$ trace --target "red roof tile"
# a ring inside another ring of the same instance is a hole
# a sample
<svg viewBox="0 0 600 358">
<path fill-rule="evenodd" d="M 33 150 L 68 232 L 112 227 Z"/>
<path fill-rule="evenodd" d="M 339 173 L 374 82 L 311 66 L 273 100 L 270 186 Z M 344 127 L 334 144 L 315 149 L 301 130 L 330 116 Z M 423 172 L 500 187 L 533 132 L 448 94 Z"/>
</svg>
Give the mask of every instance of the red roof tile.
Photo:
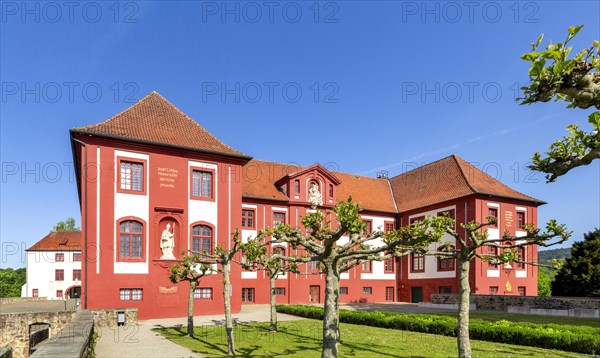
<svg viewBox="0 0 600 358">
<path fill-rule="evenodd" d="M 337 197 L 338 201 L 347 199 L 351 195 L 354 202 L 360 202 L 363 209 L 386 212 L 397 213 L 396 209 L 388 180 L 373 178 L 351 174 L 336 172 L 333 175 L 341 182 L 337 187 Z M 290 199 L 286 195 L 278 190 L 274 183 L 286 175 L 297 173 L 309 167 L 300 166 L 273 162 L 264 161 L 253 159 L 244 165 L 243 186 L 243 197 L 248 198 L 256 198 L 270 200 L 288 201 Z"/>
<path fill-rule="evenodd" d="M 543 204 L 543 201 L 534 198 L 523 194 L 509 187 L 457 156 L 452 155 L 390 179 L 398 209 L 401 212 L 423 207 L 474 194 L 482 194 L 508 198 Z"/>
<path fill-rule="evenodd" d="M 201 126 L 156 92 L 152 92 L 124 111 L 109 119 L 100 123 L 72 129 L 72 132 L 76 132 L 102 136 L 114 137 L 130 141 L 155 143 L 182 148 L 223 154 L 240 157 L 251 158 L 225 144 Z"/>
<path fill-rule="evenodd" d="M 81 231 L 56 231 L 51 232 L 35 244 L 25 251 L 81 251 Z"/>
</svg>

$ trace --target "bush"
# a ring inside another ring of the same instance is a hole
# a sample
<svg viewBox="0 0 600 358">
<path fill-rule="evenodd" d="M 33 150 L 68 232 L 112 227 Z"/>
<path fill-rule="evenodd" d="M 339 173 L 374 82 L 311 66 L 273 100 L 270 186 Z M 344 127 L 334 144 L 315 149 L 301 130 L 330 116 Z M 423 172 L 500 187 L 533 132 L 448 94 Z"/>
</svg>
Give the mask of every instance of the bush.
<svg viewBox="0 0 600 358">
<path fill-rule="evenodd" d="M 470 338 L 479 340 L 528 346 L 590 354 L 600 354 L 600 329 L 591 327 L 553 324 L 542 324 L 523 322 L 512 322 L 504 320 L 494 322 L 480 319 L 471 319 L 470 324 Z M 457 318 L 448 316 L 409 314 L 375 311 L 371 312 L 340 310 L 340 322 L 385 328 L 426 333 L 456 337 Z M 314 306 L 292 305 L 277 305 L 278 312 L 314 319 L 323 320 L 323 308 Z"/>
</svg>

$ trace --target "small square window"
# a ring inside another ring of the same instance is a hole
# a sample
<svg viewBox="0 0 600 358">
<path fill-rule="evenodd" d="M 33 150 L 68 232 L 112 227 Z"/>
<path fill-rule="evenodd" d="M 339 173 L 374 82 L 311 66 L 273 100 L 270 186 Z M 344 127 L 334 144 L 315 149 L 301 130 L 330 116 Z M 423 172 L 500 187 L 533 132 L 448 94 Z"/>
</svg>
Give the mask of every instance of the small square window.
<svg viewBox="0 0 600 358">
<path fill-rule="evenodd" d="M 142 289 L 120 289 L 120 300 L 125 301 L 133 300 L 137 301 L 141 301 L 142 299 Z"/>
<path fill-rule="evenodd" d="M 525 222 L 525 212 L 517 212 L 517 226 L 519 229 L 523 229 L 526 223 Z"/>
<path fill-rule="evenodd" d="M 194 170 L 192 172 L 192 198 L 209 199 L 213 199 L 213 172 L 210 171 Z"/>
<path fill-rule="evenodd" d="M 498 209 L 496 208 L 488 208 L 488 217 L 492 217 L 496 219 L 496 223 L 493 226 L 497 227 L 499 223 L 498 222 Z"/>
<path fill-rule="evenodd" d="M 62 269 L 56 269 L 55 272 L 55 281 L 64 281 L 64 270 Z"/>
<path fill-rule="evenodd" d="M 249 303 L 254 302 L 254 292 L 255 292 L 254 288 L 242 288 L 242 302 L 245 303 Z"/>
<path fill-rule="evenodd" d="M 243 209 L 242 212 L 242 227 L 245 228 L 254 228 L 255 226 L 255 210 L 249 209 Z"/>
<path fill-rule="evenodd" d="M 285 223 L 285 213 L 275 212 L 273 214 L 273 228 L 274 228 L 280 225 L 284 225 Z"/>
<path fill-rule="evenodd" d="M 73 262 L 80 262 L 81 260 L 81 253 L 73 253 Z"/>
<path fill-rule="evenodd" d="M 411 267 L 411 271 L 414 272 L 423 272 L 425 271 L 424 267 L 425 260 L 425 256 L 422 254 L 411 253 L 411 258 L 412 263 Z"/>
<path fill-rule="evenodd" d="M 393 231 L 395 228 L 395 224 L 392 222 L 386 222 L 384 226 L 384 231 L 386 232 Z"/>
<path fill-rule="evenodd" d="M 372 293 L 372 287 L 363 287 L 362 293 L 364 294 L 371 295 Z"/>
<path fill-rule="evenodd" d="M 340 289 L 339 294 L 342 295 L 348 295 L 348 287 L 340 287 Z"/>
<path fill-rule="evenodd" d="M 56 298 L 63 298 L 63 291 L 61 290 L 56 290 Z"/>
<path fill-rule="evenodd" d="M 519 286 L 518 289 L 518 294 L 521 296 L 526 296 L 526 287 L 524 286 Z"/>
<path fill-rule="evenodd" d="M 365 261 L 361 264 L 362 267 L 362 271 L 368 273 L 372 272 L 372 262 L 370 261 Z"/>
<path fill-rule="evenodd" d="M 497 295 L 498 293 L 498 286 L 490 286 L 489 289 L 490 295 Z"/>
<path fill-rule="evenodd" d="M 55 253 L 55 262 L 64 262 L 64 253 Z"/>
<path fill-rule="evenodd" d="M 439 293 L 442 294 L 451 294 L 452 292 L 452 287 L 450 286 L 440 286 L 439 289 Z"/>
<path fill-rule="evenodd" d="M 81 269 L 74 269 L 73 272 L 73 281 L 81 281 Z"/>
<path fill-rule="evenodd" d="M 39 290 L 37 289 L 33 289 L 32 292 L 32 297 L 38 297 L 39 293 Z"/>
<path fill-rule="evenodd" d="M 384 272 L 387 273 L 392 273 L 395 271 L 394 268 L 394 258 L 393 257 L 386 259 L 384 262 Z"/>
<path fill-rule="evenodd" d="M 275 295 L 278 296 L 285 296 L 285 288 L 280 287 L 276 287 L 278 288 L 275 288 Z"/>
<path fill-rule="evenodd" d="M 196 288 L 194 292 L 194 299 L 199 300 L 212 300 L 213 298 L 213 289 L 208 287 L 204 287 L 206 288 Z"/>
<path fill-rule="evenodd" d="M 366 224 L 364 231 L 364 235 L 367 236 L 371 234 L 372 232 L 372 221 L 368 220 L 363 220 Z"/>
<path fill-rule="evenodd" d="M 119 169 L 120 169 L 119 177 L 120 179 L 119 188 L 124 191 L 143 192 L 144 190 L 144 170 L 143 163 L 137 162 L 121 160 Z"/>
</svg>

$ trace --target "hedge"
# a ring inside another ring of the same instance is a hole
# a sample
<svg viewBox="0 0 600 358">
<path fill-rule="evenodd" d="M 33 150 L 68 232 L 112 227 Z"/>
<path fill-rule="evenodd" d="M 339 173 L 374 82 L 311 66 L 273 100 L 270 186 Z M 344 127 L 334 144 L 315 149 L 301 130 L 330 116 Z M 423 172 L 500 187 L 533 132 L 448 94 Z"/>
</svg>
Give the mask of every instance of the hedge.
<svg viewBox="0 0 600 358">
<path fill-rule="evenodd" d="M 495 321 L 490 321 L 479 319 L 470 319 L 470 338 L 480 340 L 568 351 L 595 355 L 600 353 L 600 329 L 586 326 L 577 326 L 554 324 L 541 324 L 525 322 L 513 322 L 505 320 Z M 411 331 L 456 337 L 457 318 L 449 316 L 437 315 L 408 314 L 376 311 L 370 312 L 360 311 L 340 310 L 340 321 L 346 323 L 364 325 L 384 328 Z M 309 318 L 323 320 L 323 308 L 314 306 L 294 305 L 277 305 L 277 312 Z"/>
</svg>

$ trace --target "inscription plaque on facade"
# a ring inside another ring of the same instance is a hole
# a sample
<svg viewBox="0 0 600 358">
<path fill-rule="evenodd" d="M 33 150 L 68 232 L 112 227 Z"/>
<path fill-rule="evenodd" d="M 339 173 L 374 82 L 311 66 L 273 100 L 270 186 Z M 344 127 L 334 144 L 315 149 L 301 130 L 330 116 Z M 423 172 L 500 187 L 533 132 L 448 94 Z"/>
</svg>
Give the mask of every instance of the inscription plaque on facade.
<svg viewBox="0 0 600 358">
<path fill-rule="evenodd" d="M 159 167 L 158 170 L 159 181 L 160 183 L 159 187 L 162 188 L 175 188 L 175 181 L 178 176 L 178 170 L 176 169 L 171 168 Z"/>
</svg>

